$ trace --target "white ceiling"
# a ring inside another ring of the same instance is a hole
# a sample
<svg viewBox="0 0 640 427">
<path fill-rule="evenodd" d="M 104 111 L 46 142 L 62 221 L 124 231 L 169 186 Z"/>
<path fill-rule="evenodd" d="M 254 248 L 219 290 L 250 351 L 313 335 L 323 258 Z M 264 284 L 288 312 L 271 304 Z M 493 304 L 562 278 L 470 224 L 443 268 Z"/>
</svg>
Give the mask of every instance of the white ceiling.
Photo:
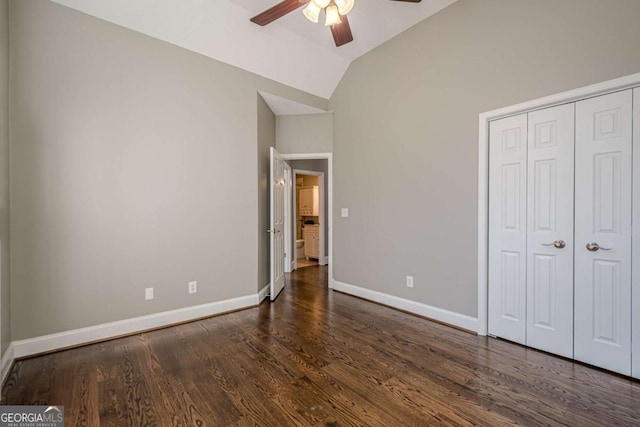
<svg viewBox="0 0 640 427">
<path fill-rule="evenodd" d="M 275 115 L 297 115 L 320 114 L 327 113 L 328 111 L 323 110 L 285 98 L 262 91 L 258 91 L 269 107 Z"/>
<path fill-rule="evenodd" d="M 358 0 L 349 16 L 354 41 L 338 48 L 334 45 L 330 30 L 321 23 L 313 24 L 305 19 L 301 8 L 264 27 L 249 22 L 251 17 L 276 4 L 278 0 L 51 0 L 63 5 L 238 67 L 326 99 L 330 98 L 351 61 L 458 0 L 424 0 L 420 3 L 408 3 L 386 0 Z"/>
</svg>

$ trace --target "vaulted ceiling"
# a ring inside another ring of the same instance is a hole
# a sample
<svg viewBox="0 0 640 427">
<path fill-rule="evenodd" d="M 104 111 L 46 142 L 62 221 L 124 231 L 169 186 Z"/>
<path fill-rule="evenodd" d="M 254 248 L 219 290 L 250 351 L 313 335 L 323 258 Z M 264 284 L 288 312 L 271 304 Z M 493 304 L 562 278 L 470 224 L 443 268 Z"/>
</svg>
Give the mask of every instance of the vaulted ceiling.
<svg viewBox="0 0 640 427">
<path fill-rule="evenodd" d="M 340 47 L 335 47 L 331 33 L 322 23 L 314 24 L 305 19 L 301 8 L 264 27 L 251 23 L 249 19 L 279 2 L 278 0 L 51 0 L 57 3 L 235 66 L 324 98 L 330 98 L 351 62 L 355 59 L 458 0 L 424 0 L 419 3 L 408 3 L 385 0 L 357 0 L 354 8 L 348 15 L 355 41 Z"/>
</svg>

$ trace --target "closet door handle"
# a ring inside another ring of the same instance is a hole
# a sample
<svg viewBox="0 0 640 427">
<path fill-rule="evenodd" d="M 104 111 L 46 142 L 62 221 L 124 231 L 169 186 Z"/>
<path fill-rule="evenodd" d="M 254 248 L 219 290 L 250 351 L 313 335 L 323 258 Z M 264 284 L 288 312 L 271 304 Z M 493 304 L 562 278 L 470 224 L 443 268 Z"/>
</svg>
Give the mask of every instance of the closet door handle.
<svg viewBox="0 0 640 427">
<path fill-rule="evenodd" d="M 562 240 L 557 240 L 553 242 L 545 244 L 546 243 L 541 244 L 544 246 L 552 246 L 552 245 L 556 248 L 561 249 L 565 247 L 566 245 L 566 243 Z"/>
<path fill-rule="evenodd" d="M 599 246 L 599 244 L 595 242 L 590 242 L 586 244 L 586 249 L 592 252 L 595 252 L 599 250 L 599 249 L 608 251 L 612 249 L 613 248 L 607 248 Z"/>
</svg>

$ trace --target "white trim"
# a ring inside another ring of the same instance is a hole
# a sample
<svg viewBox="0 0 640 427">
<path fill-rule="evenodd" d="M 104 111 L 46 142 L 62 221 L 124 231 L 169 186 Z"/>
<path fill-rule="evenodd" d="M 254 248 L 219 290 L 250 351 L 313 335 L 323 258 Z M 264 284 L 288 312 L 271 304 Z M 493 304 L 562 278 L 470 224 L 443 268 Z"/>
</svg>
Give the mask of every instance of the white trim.
<svg viewBox="0 0 640 427">
<path fill-rule="evenodd" d="M 271 284 L 269 283 L 263 287 L 258 293 L 258 302 L 259 304 L 263 302 L 269 295 L 269 292 Z"/>
<path fill-rule="evenodd" d="M 462 314 L 402 298 L 360 287 L 337 281 L 334 281 L 334 290 L 386 305 L 398 309 L 422 316 L 450 325 L 472 331 L 476 331 L 477 327 L 478 319 Z"/>
<path fill-rule="evenodd" d="M 633 93 L 633 139 L 632 143 L 633 157 L 633 170 L 632 195 L 633 205 L 632 210 L 633 214 L 632 221 L 632 299 L 631 303 L 632 307 L 632 376 L 640 380 L 640 266 L 640 88 L 636 88 Z"/>
<path fill-rule="evenodd" d="M 326 257 L 323 257 L 323 264 L 321 265 L 325 265 L 328 264 L 329 257 L 328 256 L 324 256 Z"/>
<path fill-rule="evenodd" d="M 640 72 L 631 75 L 540 98 L 479 114 L 478 198 L 478 308 L 477 331 L 479 335 L 486 335 L 488 315 L 487 310 L 488 293 L 487 288 L 487 272 L 488 252 L 487 248 L 488 236 L 488 126 L 490 121 L 509 116 L 566 103 L 578 101 L 582 99 L 631 88 L 640 85 Z"/>
<path fill-rule="evenodd" d="M 571 102 L 575 102 L 584 99 L 631 88 L 640 85 L 640 73 L 636 73 L 631 75 L 606 81 L 583 87 L 520 103 L 486 112 L 480 114 L 481 119 L 484 116 L 488 121 L 509 116 Z"/>
<path fill-rule="evenodd" d="M 333 220 L 334 216 L 333 209 L 333 163 L 332 154 L 328 154 L 327 160 L 328 162 L 328 211 L 329 215 L 328 222 L 329 227 L 328 229 L 329 235 L 328 244 L 329 242 L 328 254 L 328 258 L 327 262 L 329 263 L 328 272 L 328 289 L 334 289 L 333 262 Z"/>
<path fill-rule="evenodd" d="M 14 350 L 14 344 L 10 343 L 7 349 L 3 355 L 0 361 L 0 386 L 3 386 L 7 376 L 12 366 L 15 359 Z M 4 398 L 4 396 L 1 397 Z"/>
<path fill-rule="evenodd" d="M 292 191 L 293 172 L 291 167 L 285 160 L 284 164 L 285 186 L 284 198 L 285 200 L 284 230 L 285 248 L 285 264 L 284 273 L 290 273 L 293 271 L 292 264 L 295 257 L 295 245 L 292 245 L 291 232 L 292 234 L 292 220 L 291 216 L 292 208 L 292 197 L 293 189 Z"/>
<path fill-rule="evenodd" d="M 325 159 L 329 159 L 332 157 L 332 153 L 296 153 L 292 154 L 281 154 L 285 160 L 306 160 Z"/>
<path fill-rule="evenodd" d="M 197 319 L 255 306 L 259 304 L 258 293 L 241 297 L 179 309 L 118 321 L 42 336 L 13 342 L 14 358 L 20 358 L 98 341 L 135 333 Z"/>
<path fill-rule="evenodd" d="M 488 331 L 488 256 L 488 181 L 489 177 L 488 172 L 488 120 L 484 120 L 482 113 L 479 120 L 479 141 L 478 190 L 478 295 L 478 306 L 477 310 L 478 322 L 478 326 L 477 333 L 483 336 L 487 335 Z"/>
<path fill-rule="evenodd" d="M 295 154 L 282 154 L 282 157 L 286 160 L 322 159 L 327 159 L 328 165 L 328 191 L 327 195 L 328 205 L 328 245 L 328 288 L 330 289 L 334 288 L 333 266 L 333 222 L 334 218 L 333 207 L 333 158 L 332 153 L 299 153 Z"/>
</svg>

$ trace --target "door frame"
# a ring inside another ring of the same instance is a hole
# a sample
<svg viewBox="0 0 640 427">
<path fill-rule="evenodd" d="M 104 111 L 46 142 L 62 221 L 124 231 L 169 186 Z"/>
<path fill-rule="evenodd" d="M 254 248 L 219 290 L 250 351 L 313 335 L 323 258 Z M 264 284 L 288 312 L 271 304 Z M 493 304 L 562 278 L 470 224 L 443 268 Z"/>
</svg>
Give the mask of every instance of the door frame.
<svg viewBox="0 0 640 427">
<path fill-rule="evenodd" d="M 293 174 L 292 183 L 295 182 L 298 175 L 302 175 L 315 176 L 319 177 L 319 181 L 318 185 L 319 189 L 319 215 L 318 215 L 320 224 L 319 231 L 319 248 L 320 256 L 318 260 L 318 265 L 326 265 L 325 252 L 325 215 L 324 211 L 325 205 L 324 199 L 325 199 L 324 179 L 325 175 L 324 172 L 297 169 L 293 169 Z M 294 185 L 292 189 L 292 211 L 297 208 L 297 196 Z M 297 257 L 296 259 L 296 269 L 297 267 Z"/>
<path fill-rule="evenodd" d="M 297 153 L 293 154 L 282 154 L 282 157 L 286 160 L 320 160 L 327 159 L 327 192 L 328 218 L 325 218 L 328 225 L 328 248 L 327 252 L 328 272 L 328 288 L 332 290 L 334 286 L 333 265 L 333 196 L 333 158 L 332 153 Z M 292 216 L 290 212 L 288 216 Z"/>
<path fill-rule="evenodd" d="M 292 249 L 291 242 L 292 241 L 291 236 L 292 220 L 290 212 L 291 212 L 292 200 L 291 201 L 292 193 L 292 187 L 293 175 L 291 166 L 285 161 L 284 165 L 285 185 L 284 203 L 285 207 L 284 226 L 285 228 L 284 232 L 285 244 L 285 266 L 284 270 L 286 274 L 292 271 L 291 264 L 292 266 L 292 253 L 295 253 L 295 248 Z"/>
<path fill-rule="evenodd" d="M 540 98 L 486 112 L 479 114 L 478 175 L 478 283 L 478 314 L 477 331 L 478 335 L 487 335 L 488 325 L 488 218 L 489 142 L 489 125 L 491 121 L 544 108 L 550 107 L 640 86 L 640 72 L 630 75 Z M 631 231 L 634 236 L 640 235 L 640 224 L 634 223 Z M 639 298 L 640 289 L 636 290 L 633 298 Z M 636 276 L 637 271 L 632 271 L 632 277 Z"/>
</svg>

